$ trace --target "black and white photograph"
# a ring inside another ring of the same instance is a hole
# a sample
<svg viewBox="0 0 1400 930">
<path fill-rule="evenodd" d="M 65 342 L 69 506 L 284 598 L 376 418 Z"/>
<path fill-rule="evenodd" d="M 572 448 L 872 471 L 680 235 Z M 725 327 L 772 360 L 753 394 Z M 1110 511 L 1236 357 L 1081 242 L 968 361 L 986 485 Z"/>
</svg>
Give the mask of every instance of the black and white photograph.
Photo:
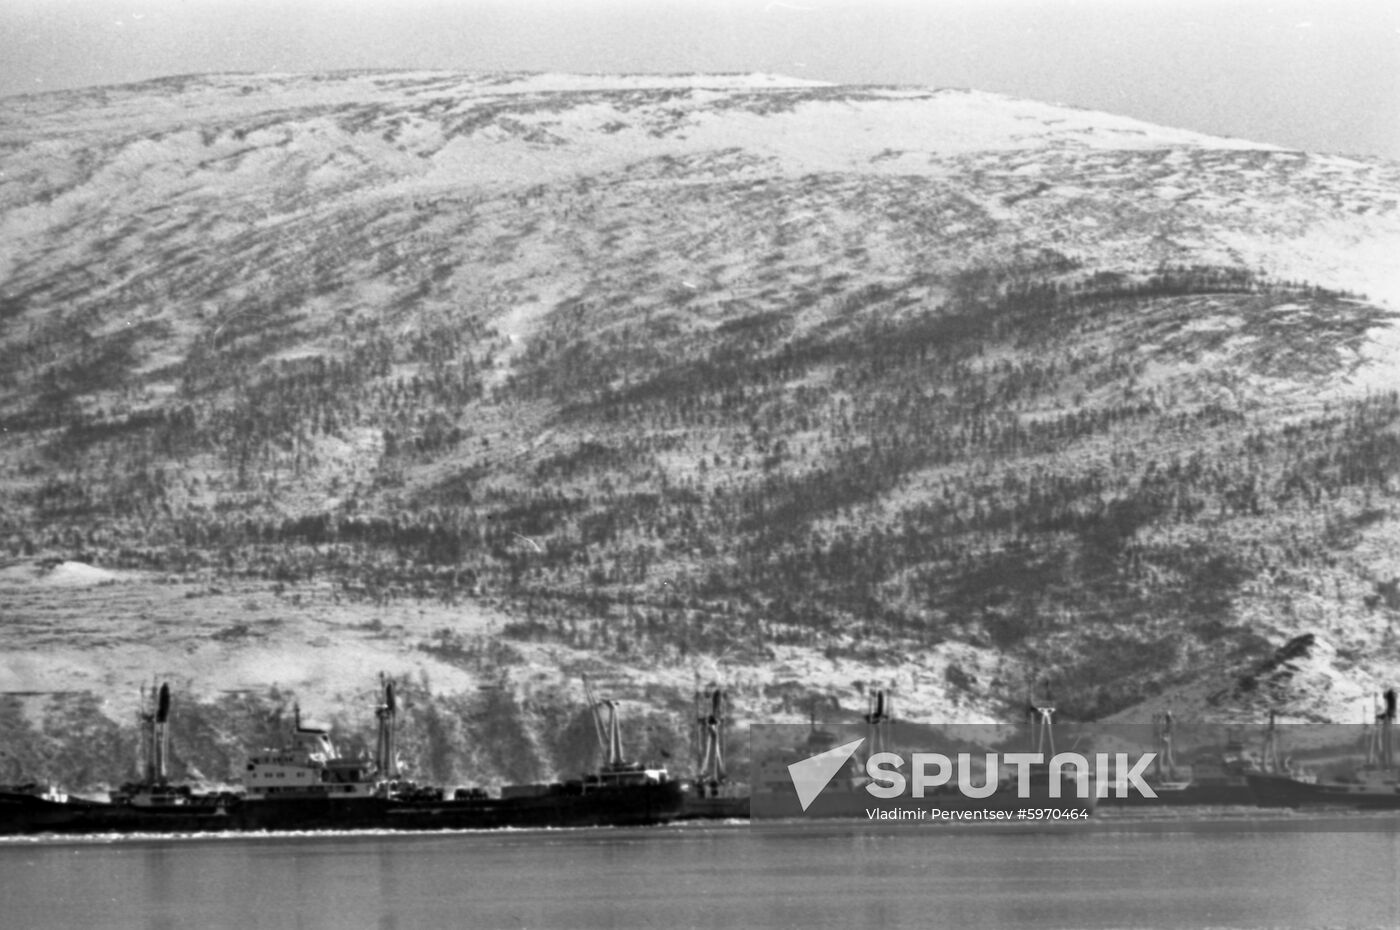
<svg viewBox="0 0 1400 930">
<path fill-rule="evenodd" d="M 0 5 L 0 926 L 17 930 L 432 930 L 884 930 L 1395 930 L 1400 917 L 1400 5 L 1376 0 L 9 0 Z"/>
</svg>

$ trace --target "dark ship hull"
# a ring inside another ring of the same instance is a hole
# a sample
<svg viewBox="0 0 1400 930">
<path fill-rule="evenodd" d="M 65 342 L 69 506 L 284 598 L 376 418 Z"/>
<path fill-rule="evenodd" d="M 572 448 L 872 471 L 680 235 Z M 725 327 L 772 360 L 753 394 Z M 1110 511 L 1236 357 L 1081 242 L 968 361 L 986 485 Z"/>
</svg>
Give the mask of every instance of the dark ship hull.
<svg viewBox="0 0 1400 930">
<path fill-rule="evenodd" d="M 750 798 L 746 796 L 701 796 L 692 792 L 687 792 L 683 802 L 680 819 L 698 820 L 703 819 L 721 820 L 732 819 L 748 819 L 750 815 Z"/>
<path fill-rule="evenodd" d="M 1356 782 L 1304 782 L 1287 775 L 1275 774 L 1250 774 L 1247 779 L 1260 807 L 1295 807 L 1318 806 L 1370 809 L 1400 809 L 1400 781 L 1395 780 Z"/>
<path fill-rule="evenodd" d="M 74 799 L 62 802 L 33 798 L 0 797 L 0 835 L 53 834 L 75 835 L 113 833 L 169 833 L 216 832 L 233 829 L 229 808 L 213 805 L 197 804 L 162 807 L 140 807 L 123 804 Z"/>
<path fill-rule="evenodd" d="M 156 807 L 79 800 L 59 802 L 18 795 L 0 795 L 0 835 L 43 834 L 168 834 L 265 831 L 385 830 L 409 831 L 650 825 L 678 818 L 684 799 L 679 782 L 591 787 L 585 791 L 579 783 L 566 783 L 527 797 L 461 799 L 457 800 L 311 797 L 249 800 L 239 798 Z"/>
</svg>

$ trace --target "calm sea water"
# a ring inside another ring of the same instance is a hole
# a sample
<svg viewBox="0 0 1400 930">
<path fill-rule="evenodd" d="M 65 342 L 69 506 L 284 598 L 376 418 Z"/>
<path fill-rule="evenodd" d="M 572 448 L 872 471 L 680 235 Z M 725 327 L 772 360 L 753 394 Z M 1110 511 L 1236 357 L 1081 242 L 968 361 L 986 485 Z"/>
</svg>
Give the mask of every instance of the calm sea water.
<svg viewBox="0 0 1400 930">
<path fill-rule="evenodd" d="M 835 823 L 768 826 L 698 825 L 644 829 L 389 835 L 279 836 L 0 842 L 0 926 L 10 930 L 161 928 L 507 928 L 877 928 L 1203 928 L 1400 927 L 1400 819 L 1363 831 L 1325 822 L 1160 823 L 1047 833 L 960 831 L 915 826 L 885 830 Z"/>
</svg>

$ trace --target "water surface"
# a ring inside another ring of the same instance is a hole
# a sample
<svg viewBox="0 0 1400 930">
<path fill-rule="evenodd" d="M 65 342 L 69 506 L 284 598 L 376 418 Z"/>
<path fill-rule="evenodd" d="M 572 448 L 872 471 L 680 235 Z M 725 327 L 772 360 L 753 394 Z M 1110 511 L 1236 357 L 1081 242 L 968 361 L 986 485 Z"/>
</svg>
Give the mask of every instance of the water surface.
<svg viewBox="0 0 1400 930">
<path fill-rule="evenodd" d="M 777 825 L 690 825 L 649 829 L 72 840 L 10 840 L 0 844 L 1 926 L 33 930 L 152 928 L 523 928 L 882 928 L 1155 928 L 1400 927 L 1400 820 L 1388 818 L 1363 831 L 1324 822 L 1145 823 L 1119 827 L 1035 833 L 912 827 L 876 830 L 852 823 Z"/>
</svg>

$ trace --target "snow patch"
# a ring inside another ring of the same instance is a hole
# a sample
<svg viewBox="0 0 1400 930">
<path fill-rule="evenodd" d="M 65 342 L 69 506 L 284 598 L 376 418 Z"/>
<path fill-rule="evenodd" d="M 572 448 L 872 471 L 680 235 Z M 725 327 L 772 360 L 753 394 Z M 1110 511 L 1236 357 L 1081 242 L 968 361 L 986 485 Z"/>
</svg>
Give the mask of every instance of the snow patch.
<svg viewBox="0 0 1400 930">
<path fill-rule="evenodd" d="M 117 583 L 122 577 L 117 573 L 81 562 L 72 561 L 64 561 L 40 577 L 39 583 L 51 587 L 90 587 Z"/>
</svg>

